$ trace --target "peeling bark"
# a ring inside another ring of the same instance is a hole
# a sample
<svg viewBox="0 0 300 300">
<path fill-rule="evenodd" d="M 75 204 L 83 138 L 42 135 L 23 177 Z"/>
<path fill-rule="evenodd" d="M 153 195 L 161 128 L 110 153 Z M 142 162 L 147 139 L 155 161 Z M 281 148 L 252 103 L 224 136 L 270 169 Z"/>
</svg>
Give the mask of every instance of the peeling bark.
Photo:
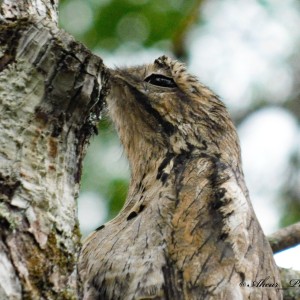
<svg viewBox="0 0 300 300">
<path fill-rule="evenodd" d="M 63 31 L 56 27 L 57 16 L 56 11 L 57 2 L 53 2 L 52 10 L 48 0 L 35 6 L 28 1 L 2 1 L 1 7 L 0 40 L 0 182 L 0 299 L 80 299 L 80 284 L 78 280 L 76 263 L 80 245 L 80 233 L 78 227 L 76 200 L 78 194 L 82 160 L 88 139 L 95 132 L 95 128 L 103 103 L 102 99 L 107 91 L 107 72 L 101 60 Z"/>
</svg>

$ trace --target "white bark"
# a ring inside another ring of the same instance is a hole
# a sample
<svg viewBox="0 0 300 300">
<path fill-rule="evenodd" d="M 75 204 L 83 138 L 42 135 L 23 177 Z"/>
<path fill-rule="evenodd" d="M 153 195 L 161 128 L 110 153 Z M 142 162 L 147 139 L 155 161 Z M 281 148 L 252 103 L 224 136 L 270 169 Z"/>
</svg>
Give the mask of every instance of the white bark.
<svg viewBox="0 0 300 300">
<path fill-rule="evenodd" d="M 0 220 L 1 231 L 0 244 L 0 299 L 77 299 L 80 295 L 80 284 L 78 280 L 76 263 L 80 245 L 80 236 L 77 217 L 76 198 L 78 193 L 82 159 L 86 142 L 92 133 L 102 105 L 101 94 L 106 90 L 102 88 L 106 75 L 101 59 L 93 55 L 82 45 L 76 42 L 67 34 L 56 27 L 57 16 L 55 9 L 49 10 L 48 1 L 37 1 L 34 5 L 19 1 L 3 1 L 1 6 L 0 43 Z M 26 16 L 26 6 L 30 15 Z"/>
<path fill-rule="evenodd" d="M 28 1 L 20 0 L 3 0 L 0 2 L 1 8 L 0 20 L 17 18 L 19 19 L 23 18 L 27 18 L 30 16 L 42 18 L 46 18 L 57 24 L 58 20 L 58 4 L 59 0 L 26 0 Z"/>
</svg>

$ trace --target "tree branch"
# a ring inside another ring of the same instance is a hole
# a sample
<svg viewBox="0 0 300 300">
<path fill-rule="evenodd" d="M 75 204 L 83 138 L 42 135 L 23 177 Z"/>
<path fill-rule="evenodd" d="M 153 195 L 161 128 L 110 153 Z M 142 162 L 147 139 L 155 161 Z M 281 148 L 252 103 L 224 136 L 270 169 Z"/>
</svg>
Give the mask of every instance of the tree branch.
<svg viewBox="0 0 300 300">
<path fill-rule="evenodd" d="M 300 222 L 281 229 L 274 233 L 268 237 L 271 247 L 274 253 L 274 254 L 287 249 L 295 246 L 299 244 L 300 244 Z"/>
</svg>

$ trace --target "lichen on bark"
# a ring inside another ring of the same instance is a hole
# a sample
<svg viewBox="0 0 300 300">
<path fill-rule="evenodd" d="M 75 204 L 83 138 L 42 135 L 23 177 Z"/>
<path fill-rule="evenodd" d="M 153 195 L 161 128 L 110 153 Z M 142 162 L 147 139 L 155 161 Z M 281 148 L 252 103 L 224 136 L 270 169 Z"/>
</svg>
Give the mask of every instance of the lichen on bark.
<svg viewBox="0 0 300 300">
<path fill-rule="evenodd" d="M 102 100 L 107 90 L 107 72 L 100 58 L 95 56 L 81 44 L 74 41 L 71 36 L 57 28 L 56 23 L 48 19 L 31 17 L 11 19 L 0 23 L 0 145 L 0 222 L 1 226 L 0 249 L 0 299 L 79 299 L 81 294 L 80 282 L 77 275 L 77 258 L 80 247 L 80 233 L 78 229 L 76 198 L 78 196 L 82 162 L 89 137 L 93 134 L 103 104 Z"/>
</svg>

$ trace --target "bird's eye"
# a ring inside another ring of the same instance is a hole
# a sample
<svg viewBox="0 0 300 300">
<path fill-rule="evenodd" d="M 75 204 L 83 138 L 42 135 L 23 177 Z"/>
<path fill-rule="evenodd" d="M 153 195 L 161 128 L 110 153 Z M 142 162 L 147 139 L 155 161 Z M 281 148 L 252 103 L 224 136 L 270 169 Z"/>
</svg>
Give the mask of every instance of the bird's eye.
<svg viewBox="0 0 300 300">
<path fill-rule="evenodd" d="M 165 75 L 157 74 L 151 74 L 151 75 L 145 78 L 145 81 L 153 85 L 164 87 L 168 87 L 170 88 L 177 87 L 177 86 L 175 82 L 172 78 L 164 76 Z"/>
</svg>

